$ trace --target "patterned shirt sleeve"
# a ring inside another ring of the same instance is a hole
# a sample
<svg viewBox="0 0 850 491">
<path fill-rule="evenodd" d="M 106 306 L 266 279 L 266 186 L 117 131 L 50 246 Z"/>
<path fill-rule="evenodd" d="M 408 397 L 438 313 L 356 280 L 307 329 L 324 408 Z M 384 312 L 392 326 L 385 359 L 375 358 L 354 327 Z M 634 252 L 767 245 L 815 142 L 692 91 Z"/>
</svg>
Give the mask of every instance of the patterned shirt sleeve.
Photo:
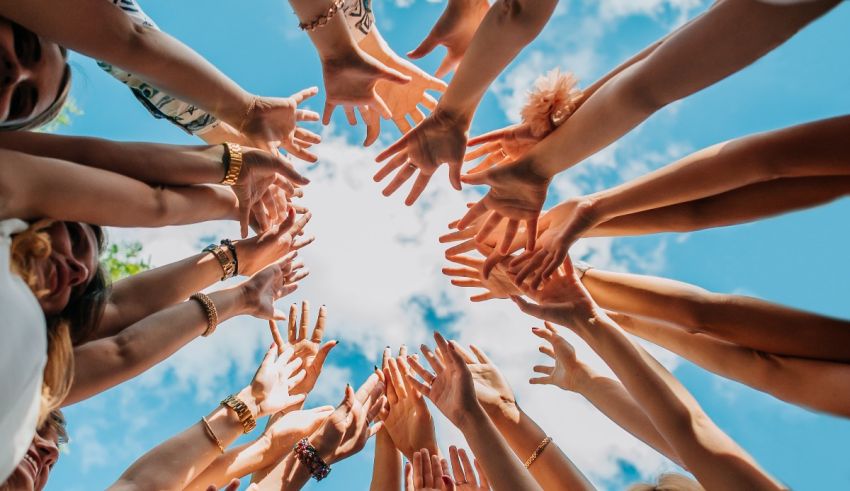
<svg viewBox="0 0 850 491">
<path fill-rule="evenodd" d="M 360 43 L 368 34 L 374 24 L 374 18 L 371 6 L 372 0 L 345 0 L 342 9 L 347 25 L 354 38 L 355 42 Z"/>
<path fill-rule="evenodd" d="M 218 125 L 218 120 L 212 115 L 191 104 L 182 101 L 160 90 L 138 77 L 115 66 L 99 61 L 98 66 L 116 79 L 128 86 L 133 94 L 139 101 L 155 118 L 167 120 L 191 134 L 201 135 Z M 123 11 L 135 22 L 151 29 L 159 29 L 152 19 L 146 15 L 135 0 L 107 0 Z"/>
</svg>

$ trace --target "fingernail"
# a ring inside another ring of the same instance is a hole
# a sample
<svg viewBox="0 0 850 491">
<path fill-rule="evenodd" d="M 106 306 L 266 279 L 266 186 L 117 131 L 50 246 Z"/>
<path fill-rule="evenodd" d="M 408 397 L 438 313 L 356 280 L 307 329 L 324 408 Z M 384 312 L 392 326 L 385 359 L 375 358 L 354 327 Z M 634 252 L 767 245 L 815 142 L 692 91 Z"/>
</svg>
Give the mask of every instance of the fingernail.
<svg viewBox="0 0 850 491">
<path fill-rule="evenodd" d="M 375 370 L 377 373 L 378 369 L 377 365 L 373 365 L 374 372 Z"/>
</svg>

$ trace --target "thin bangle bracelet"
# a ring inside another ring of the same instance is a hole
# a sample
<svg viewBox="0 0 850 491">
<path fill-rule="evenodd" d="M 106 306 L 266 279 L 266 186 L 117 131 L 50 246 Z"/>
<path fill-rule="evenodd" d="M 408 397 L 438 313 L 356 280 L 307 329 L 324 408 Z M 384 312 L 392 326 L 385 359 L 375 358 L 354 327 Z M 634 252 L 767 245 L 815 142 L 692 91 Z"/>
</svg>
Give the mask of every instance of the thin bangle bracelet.
<svg viewBox="0 0 850 491">
<path fill-rule="evenodd" d="M 529 468 L 537 459 L 551 442 L 553 438 L 547 436 L 538 446 L 534 451 L 530 457 L 525 461 L 524 466 L 525 468 Z"/>
<path fill-rule="evenodd" d="M 222 443 L 219 439 L 215 434 L 210 425 L 206 417 L 202 417 L 201 421 L 204 427 L 206 433 L 209 437 L 217 446 L 222 454 L 224 454 L 225 450 Z"/>
</svg>

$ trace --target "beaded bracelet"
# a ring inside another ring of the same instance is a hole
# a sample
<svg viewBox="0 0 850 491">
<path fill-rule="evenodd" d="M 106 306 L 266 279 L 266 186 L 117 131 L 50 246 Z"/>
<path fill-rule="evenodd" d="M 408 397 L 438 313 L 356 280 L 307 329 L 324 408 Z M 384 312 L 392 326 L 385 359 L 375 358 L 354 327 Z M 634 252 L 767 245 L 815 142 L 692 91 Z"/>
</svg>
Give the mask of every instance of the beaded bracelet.
<svg viewBox="0 0 850 491">
<path fill-rule="evenodd" d="M 202 336 L 207 337 L 215 331 L 218 323 L 218 314 L 214 303 L 205 293 L 197 292 L 190 296 L 190 299 L 198 302 L 204 311 L 207 318 L 207 328 Z"/>
<path fill-rule="evenodd" d="M 301 463 L 306 466 L 312 476 L 316 481 L 320 481 L 329 475 L 331 467 L 327 465 L 319 455 L 317 450 L 309 442 L 307 438 L 303 438 L 294 446 L 293 450 Z"/>
<path fill-rule="evenodd" d="M 237 276 L 239 271 L 239 265 L 237 253 L 235 245 L 230 239 L 224 239 L 220 241 L 220 246 L 226 246 L 230 252 L 232 259 L 234 268 L 232 276 Z"/>
<path fill-rule="evenodd" d="M 538 446 L 534 451 L 530 457 L 525 461 L 524 466 L 525 468 L 529 468 L 536 460 L 542 453 L 552 440 L 548 435 Z"/>
</svg>

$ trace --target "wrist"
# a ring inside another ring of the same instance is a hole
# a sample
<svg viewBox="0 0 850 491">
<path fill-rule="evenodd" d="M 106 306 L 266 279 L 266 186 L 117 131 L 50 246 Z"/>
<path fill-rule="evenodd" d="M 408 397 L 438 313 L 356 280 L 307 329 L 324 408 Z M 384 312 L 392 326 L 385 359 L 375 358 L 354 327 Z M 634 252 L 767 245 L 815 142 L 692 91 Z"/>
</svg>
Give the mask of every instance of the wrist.
<svg viewBox="0 0 850 491">
<path fill-rule="evenodd" d="M 256 419 L 266 416 L 261 409 L 262 400 L 255 397 L 251 386 L 247 386 L 240 391 L 235 397 L 240 400 L 246 405 L 252 416 Z"/>
<path fill-rule="evenodd" d="M 448 126 L 463 128 L 466 132 L 470 128 L 472 115 L 469 111 L 459 107 L 455 107 L 445 104 L 442 99 L 430 116 L 438 121 L 444 122 Z"/>
<path fill-rule="evenodd" d="M 484 406 L 484 410 L 489 418 L 498 426 L 502 423 L 509 422 L 515 422 L 519 421 L 521 410 L 515 400 L 502 399 L 499 404 L 488 406 Z"/>
<path fill-rule="evenodd" d="M 476 400 L 474 404 L 464 410 L 454 418 L 453 424 L 460 429 L 462 433 L 466 434 L 467 430 L 477 427 L 485 418 L 489 420 L 489 416 L 480 404 Z"/>
<path fill-rule="evenodd" d="M 567 387 L 563 387 L 564 390 L 571 391 L 583 395 L 588 394 L 592 389 L 592 381 L 591 370 L 587 365 L 580 361 L 578 361 L 576 366 L 570 369 L 572 379 Z"/>
</svg>

